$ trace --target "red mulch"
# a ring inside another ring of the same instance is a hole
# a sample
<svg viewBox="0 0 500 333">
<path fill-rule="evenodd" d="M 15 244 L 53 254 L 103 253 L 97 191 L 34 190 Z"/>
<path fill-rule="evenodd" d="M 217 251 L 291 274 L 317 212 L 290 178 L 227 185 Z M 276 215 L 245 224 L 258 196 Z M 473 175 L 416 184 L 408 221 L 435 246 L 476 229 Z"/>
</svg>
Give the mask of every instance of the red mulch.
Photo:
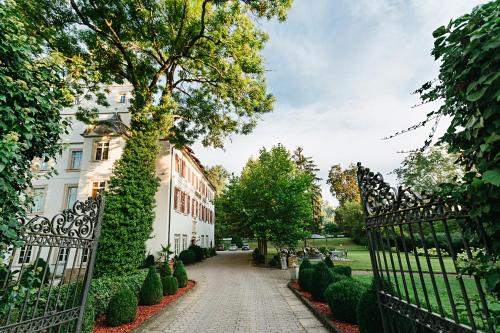
<svg viewBox="0 0 500 333">
<path fill-rule="evenodd" d="M 299 286 L 298 282 L 292 282 L 291 287 L 299 291 L 312 305 L 329 319 L 334 325 L 337 329 L 343 333 L 359 333 L 358 325 L 343 322 L 339 321 L 332 316 L 331 312 L 327 303 L 317 301 L 313 299 L 310 293 L 303 290 Z"/>
<path fill-rule="evenodd" d="M 105 316 L 100 317 L 95 323 L 93 333 L 126 333 L 130 332 L 141 325 L 145 321 L 164 308 L 169 304 L 174 301 L 181 297 L 195 285 L 195 281 L 189 280 L 187 286 L 183 288 L 179 288 L 177 293 L 173 295 L 164 296 L 161 302 L 158 304 L 150 306 L 145 306 L 139 305 L 137 311 L 137 316 L 135 321 L 133 322 L 115 327 L 110 327 L 106 326 L 105 321 Z"/>
</svg>

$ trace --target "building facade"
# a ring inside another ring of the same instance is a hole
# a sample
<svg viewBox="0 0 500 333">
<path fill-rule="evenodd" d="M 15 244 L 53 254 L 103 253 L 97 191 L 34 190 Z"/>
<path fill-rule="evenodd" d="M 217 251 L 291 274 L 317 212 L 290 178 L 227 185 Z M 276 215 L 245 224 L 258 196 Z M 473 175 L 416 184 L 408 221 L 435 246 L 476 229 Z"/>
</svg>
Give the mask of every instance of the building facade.
<svg viewBox="0 0 500 333">
<path fill-rule="evenodd" d="M 129 85 L 114 85 L 109 87 L 108 101 L 109 107 L 97 107 L 99 111 L 97 124 L 90 126 L 76 119 L 75 114 L 78 106 L 95 106 L 91 100 L 77 101 L 74 107 L 63 110 L 62 115 L 70 120 L 72 125 L 70 133 L 62 138 L 65 148 L 61 155 L 54 160 L 48 160 L 43 157 L 33 160 L 33 168 L 37 175 L 32 188 L 34 200 L 31 214 L 50 217 L 64 210 L 72 207 L 76 200 L 84 200 L 89 197 L 94 197 L 106 188 L 112 172 L 114 162 L 120 158 L 126 142 L 130 115 L 127 110 L 131 96 Z M 214 189 L 207 178 L 205 169 L 188 146 L 178 150 L 166 140 L 159 140 L 160 152 L 157 160 L 156 171 L 161 183 L 156 194 L 155 218 L 152 237 L 147 242 L 147 251 L 156 256 L 162 245 L 170 244 L 176 255 L 193 243 L 205 247 L 214 246 Z M 29 262 L 35 250 L 27 248 L 19 252 L 18 262 Z M 61 254 L 56 251 L 53 260 L 57 262 L 61 259 L 68 260 L 71 254 Z M 50 177 L 45 176 L 54 171 L 58 172 Z"/>
</svg>

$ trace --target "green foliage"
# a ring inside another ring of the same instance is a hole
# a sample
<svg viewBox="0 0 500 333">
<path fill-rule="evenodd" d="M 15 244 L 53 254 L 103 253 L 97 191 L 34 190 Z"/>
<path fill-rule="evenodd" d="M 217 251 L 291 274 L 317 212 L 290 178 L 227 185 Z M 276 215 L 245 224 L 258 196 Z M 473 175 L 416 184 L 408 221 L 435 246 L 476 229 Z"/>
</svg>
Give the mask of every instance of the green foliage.
<svg viewBox="0 0 500 333">
<path fill-rule="evenodd" d="M 340 231 L 340 229 L 338 225 L 336 223 L 332 222 L 333 223 L 328 223 L 323 226 L 323 231 L 325 235 L 333 235 L 338 232 Z"/>
<path fill-rule="evenodd" d="M 309 268 L 313 268 L 313 266 L 308 258 L 304 258 L 301 263 L 299 267 L 299 273 L 300 271 L 300 270 Z"/>
<path fill-rule="evenodd" d="M 92 333 L 94 329 L 95 313 L 95 311 L 93 295 L 90 293 L 87 298 L 84 313 L 82 328 L 82 332 L 85 333 Z"/>
<path fill-rule="evenodd" d="M 341 266 L 339 265 L 332 268 L 332 272 L 343 275 L 347 277 L 351 277 L 352 275 L 352 270 L 350 266 Z"/>
<path fill-rule="evenodd" d="M 61 152 L 63 147 L 59 138 L 68 128 L 69 122 L 61 117 L 60 110 L 71 103 L 72 95 L 71 86 L 64 75 L 64 69 L 58 55 L 45 53 L 37 40 L 30 35 L 26 25 L 19 17 L 18 11 L 20 7 L 13 1 L 1 1 L 0 6 L 0 98 L 1 113 L 0 132 L 0 212 L 0 256 L 12 245 L 18 247 L 22 245 L 19 235 L 22 227 L 16 218 L 25 216 L 32 202 L 28 192 L 33 176 L 31 161 L 35 158 L 44 156 L 44 159 L 54 158 Z M 0 260 L 0 266 L 4 262 Z M 23 195 L 28 194 L 27 198 Z"/>
<path fill-rule="evenodd" d="M 195 254 L 195 261 L 198 262 L 202 261 L 205 258 L 204 253 L 204 249 L 197 245 L 190 245 L 188 249 L 189 250 L 193 251 Z"/>
<path fill-rule="evenodd" d="M 46 284 L 49 282 L 51 274 L 50 266 L 48 266 L 46 261 L 42 258 L 38 258 L 34 263 L 29 265 L 24 271 L 21 277 L 20 284 L 24 286 L 28 286 L 32 288 L 37 288 L 44 284 Z"/>
<path fill-rule="evenodd" d="M 177 279 L 173 276 L 165 276 L 161 278 L 161 280 L 163 288 L 163 295 L 175 295 L 178 289 L 178 283 Z"/>
<path fill-rule="evenodd" d="M 274 255 L 272 259 L 269 261 L 269 265 L 273 267 L 277 267 L 280 266 L 280 259 L 279 255 Z"/>
<path fill-rule="evenodd" d="M 106 312 L 106 324 L 110 326 L 117 326 L 134 321 L 136 317 L 138 301 L 136 295 L 129 288 L 124 288 L 119 291 L 114 295 L 112 297 L 108 305 Z"/>
<path fill-rule="evenodd" d="M 311 157 L 304 156 L 302 147 L 297 147 L 292 156 L 292 158 L 298 170 L 304 172 L 310 176 L 312 180 L 309 189 L 312 194 L 312 216 L 305 228 L 309 233 L 319 233 L 321 230 L 321 225 L 323 222 L 323 212 L 322 208 L 323 203 L 320 183 L 321 179 L 317 175 L 319 170 Z"/>
<path fill-rule="evenodd" d="M 241 238 L 242 237 L 234 236 L 233 235 L 231 242 L 231 243 L 236 245 L 239 249 L 240 248 L 243 246 L 243 242 Z"/>
<path fill-rule="evenodd" d="M 324 261 L 327 266 L 331 268 L 335 267 L 334 266 L 334 264 L 330 257 L 331 256 L 326 256 L 325 261 Z"/>
<path fill-rule="evenodd" d="M 311 278 L 310 291 L 313 298 L 319 301 L 324 301 L 324 293 L 326 289 L 333 281 L 333 274 L 327 265 L 323 262 L 319 262 L 314 268 L 313 274 Z"/>
<path fill-rule="evenodd" d="M 212 167 L 206 169 L 208 179 L 215 189 L 215 196 L 218 197 L 224 190 L 228 182 L 230 177 L 230 173 L 223 166 L 219 165 L 216 165 Z"/>
<path fill-rule="evenodd" d="M 354 202 L 360 202 L 360 195 L 356 176 L 357 172 L 357 168 L 355 164 L 350 164 L 348 168 L 342 171 L 340 164 L 331 166 L 328 177 L 327 182 L 330 186 L 330 191 L 332 194 L 339 202 L 342 205 L 347 202 L 353 201 Z"/>
<path fill-rule="evenodd" d="M 437 191 L 440 184 L 454 182 L 463 176 L 463 169 L 455 163 L 459 158 L 458 154 L 447 154 L 446 147 L 436 146 L 426 151 L 415 151 L 410 153 L 403 161 L 401 166 L 393 171 L 402 185 L 406 187 L 411 187 L 413 191 L 429 193 Z"/>
<path fill-rule="evenodd" d="M 163 277 L 171 276 L 172 274 L 169 263 L 168 261 L 164 261 L 161 266 L 160 269 L 160 276 Z"/>
<path fill-rule="evenodd" d="M 439 120 L 443 115 L 451 118 L 450 126 L 439 141 L 448 144 L 450 153 L 461 155 L 459 161 L 466 171 L 461 183 L 450 184 L 443 189 L 443 195 L 451 195 L 467 203 L 470 208 L 470 222 L 467 227 L 473 229 L 479 222 L 483 225 L 492 244 L 488 254 L 464 268 L 463 273 L 479 275 L 485 278 L 488 289 L 500 296 L 500 270 L 498 266 L 500 249 L 500 225 L 497 220 L 500 213 L 499 199 L 500 195 L 500 154 L 500 122 L 498 104 L 500 100 L 500 72 L 500 27 L 498 20 L 500 9 L 500 0 L 494 0 L 474 8 L 472 12 L 450 21 L 448 25 L 440 27 L 433 32 L 435 40 L 432 53 L 440 65 L 438 80 L 426 83 L 417 91 L 424 103 L 439 101 L 439 108 L 429 113 L 423 123 L 434 120 Z M 430 138 L 425 145 L 432 143 Z"/>
<path fill-rule="evenodd" d="M 356 308 L 357 320 L 359 327 L 360 333 L 374 333 L 383 332 L 382 320 L 376 294 L 376 289 L 373 281 L 369 288 L 367 288 L 360 298 Z"/>
<path fill-rule="evenodd" d="M 302 289 L 306 291 L 310 291 L 310 286 L 312 278 L 314 272 L 314 268 L 305 268 L 299 270 L 299 284 L 301 288 Z"/>
<path fill-rule="evenodd" d="M 306 235 L 305 228 L 312 215 L 312 195 L 310 191 L 312 179 L 310 174 L 298 169 L 292 159 L 290 152 L 281 143 L 270 150 L 262 149 L 257 159 L 248 161 L 240 177 L 233 177 L 217 202 L 216 211 L 218 223 L 227 224 L 241 236 L 251 233 L 257 238 L 270 240 L 277 248 L 290 247 L 295 247 L 298 241 Z"/>
<path fill-rule="evenodd" d="M 366 289 L 366 286 L 360 282 L 349 278 L 331 284 L 325 291 L 324 295 L 329 306 L 332 314 L 337 319 L 346 322 L 353 323 L 357 323 L 357 315 L 356 310 L 360 299 Z"/>
<path fill-rule="evenodd" d="M 163 295 L 163 289 L 161 281 L 159 276 L 156 272 L 155 267 L 150 267 L 147 275 L 140 290 L 139 295 L 139 300 L 141 305 L 151 305 L 160 303 Z"/>
<path fill-rule="evenodd" d="M 175 262 L 175 264 L 173 276 L 177 279 L 178 283 L 178 287 L 181 288 L 186 287 L 188 280 L 187 274 L 182 261 L 181 262 L 180 260 Z"/>
<path fill-rule="evenodd" d="M 186 265 L 193 264 L 196 262 L 197 256 L 196 258 L 196 254 L 194 251 L 187 249 L 189 250 L 184 250 L 180 252 L 179 257 L 179 261 L 181 261 Z"/>
<path fill-rule="evenodd" d="M 157 136 L 136 132 L 129 138 L 124 149 L 121 159 L 115 162 L 113 175 L 109 183 L 109 192 L 105 193 L 106 201 L 102 228 L 97 255 L 95 270 L 95 276 L 125 275 L 137 269 L 143 262 L 146 250 L 145 243 L 151 235 L 154 218 L 155 194 L 160 182 L 155 174 L 156 158 L 158 150 Z"/>
<path fill-rule="evenodd" d="M 366 232 L 364 229 L 364 218 L 362 209 L 361 204 L 357 201 L 347 201 L 339 206 L 336 210 L 335 219 L 338 225 L 351 235 L 353 241 L 357 244 L 366 244 L 367 240 L 366 236 Z"/>
<path fill-rule="evenodd" d="M 150 254 L 149 255 L 148 254 L 144 260 L 143 267 L 144 268 L 148 268 L 155 265 L 155 260 L 154 255 Z"/>
</svg>

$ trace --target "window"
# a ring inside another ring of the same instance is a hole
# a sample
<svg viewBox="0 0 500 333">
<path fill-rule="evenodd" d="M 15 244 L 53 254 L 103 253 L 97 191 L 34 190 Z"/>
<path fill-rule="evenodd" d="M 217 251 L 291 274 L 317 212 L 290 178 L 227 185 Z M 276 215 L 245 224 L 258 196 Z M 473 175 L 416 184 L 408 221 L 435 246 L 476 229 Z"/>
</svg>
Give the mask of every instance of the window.
<svg viewBox="0 0 500 333">
<path fill-rule="evenodd" d="M 195 205 L 195 200 L 193 197 L 191 204 L 191 208 L 192 216 L 194 217 L 196 216 Z"/>
<path fill-rule="evenodd" d="M 94 159 L 97 161 L 103 160 L 107 160 L 108 159 L 109 147 L 109 141 L 100 141 L 95 143 L 95 154 Z"/>
<path fill-rule="evenodd" d="M 189 216 L 190 212 L 190 204 L 191 200 L 189 195 L 187 195 L 186 206 L 186 212 Z"/>
<path fill-rule="evenodd" d="M 21 264 L 30 262 L 32 253 L 32 246 L 25 246 L 21 248 L 19 254 L 18 263 Z"/>
<path fill-rule="evenodd" d="M 32 213 L 36 213 L 43 212 L 45 203 L 46 192 L 46 188 L 44 187 L 33 188 L 33 205 L 31 211 Z"/>
<path fill-rule="evenodd" d="M 91 194 L 92 198 L 96 198 L 96 196 L 104 191 L 106 187 L 106 181 L 93 181 L 92 184 L 92 189 Z"/>
<path fill-rule="evenodd" d="M 175 155 L 175 170 L 179 175 L 181 172 L 181 161 L 178 155 Z"/>
<path fill-rule="evenodd" d="M 188 235 L 184 234 L 182 236 L 182 250 L 186 250 L 187 248 L 187 236 Z"/>
<path fill-rule="evenodd" d="M 49 166 L 49 158 L 45 156 L 44 156 L 40 158 L 39 171 L 47 171 Z"/>
<path fill-rule="evenodd" d="M 187 170 L 186 166 L 186 162 L 183 160 L 180 162 L 182 163 L 181 168 L 182 169 L 181 176 L 184 178 L 186 178 L 186 170 Z"/>
<path fill-rule="evenodd" d="M 69 248 L 60 248 L 59 251 L 58 257 L 58 261 L 62 262 L 66 262 L 68 260 L 69 254 Z"/>
<path fill-rule="evenodd" d="M 180 210 L 183 214 L 185 211 L 185 193 L 181 191 L 180 192 Z"/>
<path fill-rule="evenodd" d="M 177 255 L 180 253 L 180 236 L 179 234 L 175 234 L 174 237 L 174 254 Z"/>
<path fill-rule="evenodd" d="M 174 208 L 175 210 L 179 210 L 179 190 L 178 188 L 174 188 Z"/>
<path fill-rule="evenodd" d="M 64 207 L 65 209 L 72 208 L 77 199 L 77 194 L 78 186 L 76 185 L 68 185 L 66 188 L 65 201 L 65 205 Z"/>
<path fill-rule="evenodd" d="M 83 249 L 82 254 L 82 263 L 87 263 L 89 259 L 90 250 L 87 248 L 85 249 Z"/>
<path fill-rule="evenodd" d="M 126 101 L 126 95 L 127 94 L 123 93 L 119 95 L 119 103 L 125 103 Z"/>
<path fill-rule="evenodd" d="M 79 170 L 81 166 L 82 154 L 82 150 L 73 150 L 71 151 L 70 152 L 70 156 L 69 169 L 72 170 Z"/>
</svg>

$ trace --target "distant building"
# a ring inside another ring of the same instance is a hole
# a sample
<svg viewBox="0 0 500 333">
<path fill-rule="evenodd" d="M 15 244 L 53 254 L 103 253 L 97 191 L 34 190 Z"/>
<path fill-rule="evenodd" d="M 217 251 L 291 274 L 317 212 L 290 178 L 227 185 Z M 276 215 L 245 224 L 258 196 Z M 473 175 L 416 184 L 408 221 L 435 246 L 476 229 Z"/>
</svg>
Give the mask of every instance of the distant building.
<svg viewBox="0 0 500 333">
<path fill-rule="evenodd" d="M 39 176 L 33 182 L 34 203 L 31 214 L 51 217 L 63 210 L 72 207 L 76 200 L 84 200 L 106 189 L 108 181 L 112 174 L 113 163 L 120 158 L 126 142 L 126 136 L 131 117 L 127 110 L 129 103 L 131 87 L 127 85 L 112 85 L 108 97 L 109 107 L 96 106 L 99 110 L 99 122 L 95 125 L 89 126 L 77 120 L 75 115 L 78 105 L 92 106 L 92 101 L 82 100 L 76 101 L 75 106 L 61 111 L 64 117 L 70 118 L 72 125 L 70 133 L 63 136 L 62 140 L 68 146 L 56 160 L 44 161 L 43 157 L 33 160 L 33 168 Z M 147 241 L 147 251 L 155 256 L 162 246 L 170 243 L 176 255 L 193 243 L 205 247 L 214 246 L 214 189 L 207 178 L 205 169 L 189 147 L 177 149 L 166 140 L 159 140 L 160 152 L 158 157 L 156 169 L 160 184 L 156 197 L 155 217 L 152 238 Z M 36 249 L 26 248 L 18 252 L 19 258 L 14 258 L 16 264 L 35 260 Z M 72 255 L 55 250 L 53 256 L 49 261 L 57 262 L 58 266 Z M 54 168 L 58 173 L 48 179 L 42 176 Z"/>
</svg>

